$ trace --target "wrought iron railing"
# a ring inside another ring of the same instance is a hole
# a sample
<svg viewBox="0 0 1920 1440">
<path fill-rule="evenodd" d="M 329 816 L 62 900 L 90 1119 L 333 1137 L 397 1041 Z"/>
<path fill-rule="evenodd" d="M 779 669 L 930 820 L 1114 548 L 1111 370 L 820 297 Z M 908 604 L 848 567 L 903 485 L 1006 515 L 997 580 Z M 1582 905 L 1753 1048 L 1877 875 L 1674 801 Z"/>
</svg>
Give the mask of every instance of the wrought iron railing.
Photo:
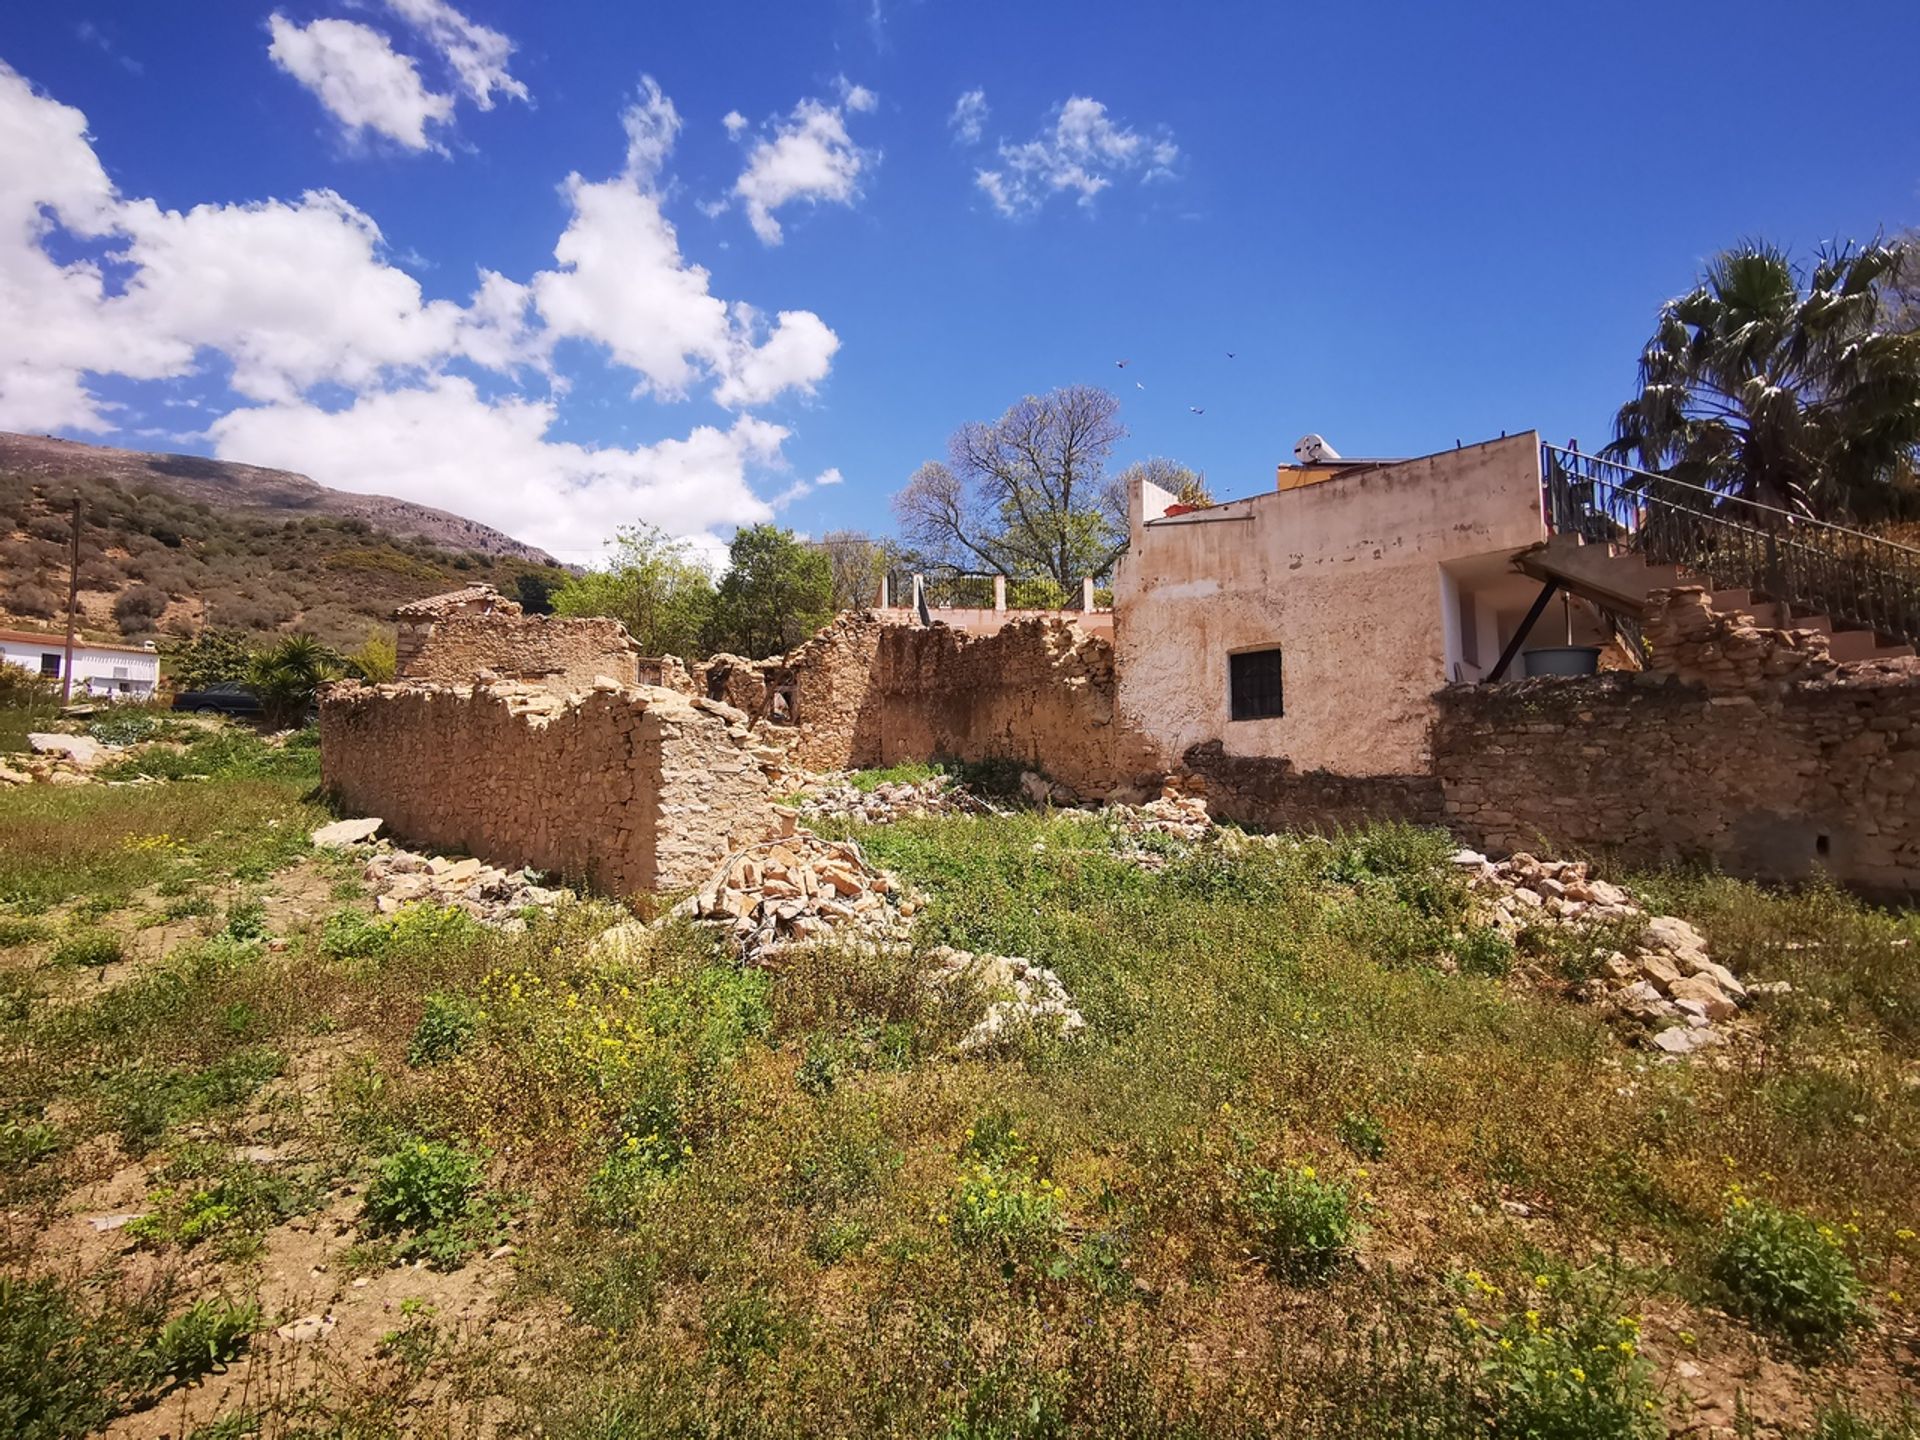
<svg viewBox="0 0 1920 1440">
<path fill-rule="evenodd" d="M 1631 550 L 1652 565 L 1677 565 L 1723 589 L 1747 589 L 1804 614 L 1818 614 L 1920 647 L 1920 550 L 1857 531 L 1558 446 L 1542 445 L 1545 517 L 1552 532 Z"/>
</svg>

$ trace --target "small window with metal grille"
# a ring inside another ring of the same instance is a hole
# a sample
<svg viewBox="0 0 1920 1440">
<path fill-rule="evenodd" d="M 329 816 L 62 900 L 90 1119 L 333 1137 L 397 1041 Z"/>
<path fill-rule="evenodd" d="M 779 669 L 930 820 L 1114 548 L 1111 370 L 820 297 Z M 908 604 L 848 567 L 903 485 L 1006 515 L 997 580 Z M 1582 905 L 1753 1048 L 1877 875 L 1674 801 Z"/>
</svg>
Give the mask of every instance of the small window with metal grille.
<svg viewBox="0 0 1920 1440">
<path fill-rule="evenodd" d="M 1282 652 L 1276 648 L 1229 655 L 1230 719 L 1236 721 L 1278 717 L 1283 715 Z"/>
<path fill-rule="evenodd" d="M 58 678 L 61 673 L 62 655 L 43 652 L 40 658 L 40 673 L 43 677 L 52 678 Z"/>
</svg>

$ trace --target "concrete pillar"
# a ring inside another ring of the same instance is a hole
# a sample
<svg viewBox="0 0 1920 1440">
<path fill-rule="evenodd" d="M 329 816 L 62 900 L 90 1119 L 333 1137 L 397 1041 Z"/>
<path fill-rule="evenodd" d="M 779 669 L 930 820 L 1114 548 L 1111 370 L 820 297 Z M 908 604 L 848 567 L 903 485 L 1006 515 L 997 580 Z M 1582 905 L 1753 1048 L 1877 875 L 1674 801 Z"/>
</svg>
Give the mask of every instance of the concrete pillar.
<svg viewBox="0 0 1920 1440">
<path fill-rule="evenodd" d="M 1007 607 L 1007 600 L 1006 577 L 997 574 L 993 579 L 993 607 L 996 613 L 1006 612 Z"/>
<path fill-rule="evenodd" d="M 909 608 L 917 615 L 923 603 L 924 576 L 916 574 L 912 576 L 912 591 Z"/>
<path fill-rule="evenodd" d="M 877 608 L 884 610 L 890 608 L 890 574 L 884 572 L 880 579 Z"/>
<path fill-rule="evenodd" d="M 1094 609 L 1094 593 L 1095 589 L 1093 577 L 1083 577 L 1082 586 L 1082 613 L 1091 613 Z"/>
</svg>

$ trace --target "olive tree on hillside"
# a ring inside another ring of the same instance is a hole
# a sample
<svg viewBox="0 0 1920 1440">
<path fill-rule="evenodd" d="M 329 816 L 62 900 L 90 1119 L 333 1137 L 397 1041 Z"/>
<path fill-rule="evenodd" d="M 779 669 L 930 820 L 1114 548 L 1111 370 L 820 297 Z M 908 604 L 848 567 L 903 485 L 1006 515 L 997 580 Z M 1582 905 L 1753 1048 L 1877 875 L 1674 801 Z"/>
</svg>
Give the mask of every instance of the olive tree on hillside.
<svg viewBox="0 0 1920 1440">
<path fill-rule="evenodd" d="M 1899 286 L 1910 283 L 1920 255 L 1908 241 L 1825 248 L 1804 268 L 1774 247 L 1751 242 L 1714 257 L 1697 287 L 1665 304 L 1640 360 L 1638 393 L 1619 409 L 1608 454 L 1661 474 L 1775 507 L 1824 518 L 1872 520 L 1911 504 L 1916 455 L 1920 453 L 1920 332 L 1901 320 Z"/>
<path fill-rule="evenodd" d="M 996 421 L 965 424 L 949 438 L 949 460 L 924 463 L 892 502 L 903 534 L 910 543 L 937 562 L 1013 576 L 1044 576 L 1070 591 L 1085 577 L 1106 575 L 1125 542 L 1125 494 L 1105 468 L 1113 447 L 1124 435 L 1117 397 L 1097 387 L 1073 386 L 1021 400 Z"/>
<path fill-rule="evenodd" d="M 572 576 L 550 596 L 553 613 L 563 616 L 606 616 L 622 621 L 644 654 L 697 655 L 712 618 L 714 591 L 711 575 L 688 543 L 671 537 L 656 527 L 643 524 L 619 529 L 606 567 Z"/>
<path fill-rule="evenodd" d="M 832 619 L 834 613 L 833 570 L 826 552 L 798 540 L 791 531 L 763 523 L 737 531 L 729 549 L 729 567 L 717 591 L 711 635 L 714 650 L 726 650 L 757 659 L 782 654 L 805 640 Z"/>
</svg>

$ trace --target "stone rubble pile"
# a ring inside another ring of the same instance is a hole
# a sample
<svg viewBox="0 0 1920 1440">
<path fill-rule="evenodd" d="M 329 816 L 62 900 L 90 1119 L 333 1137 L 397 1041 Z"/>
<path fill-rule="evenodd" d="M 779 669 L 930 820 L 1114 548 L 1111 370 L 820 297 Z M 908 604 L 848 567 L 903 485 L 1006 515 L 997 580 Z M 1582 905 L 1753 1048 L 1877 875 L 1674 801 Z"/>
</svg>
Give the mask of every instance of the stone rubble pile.
<svg viewBox="0 0 1920 1440">
<path fill-rule="evenodd" d="M 756 963 L 790 945 L 837 935 L 872 941 L 905 940 L 920 901 L 900 889 L 892 878 L 870 865 L 856 842 L 826 840 L 802 829 L 790 834 L 749 846 L 728 857 L 704 885 L 676 909 L 698 921 L 728 929 L 747 963 Z"/>
<path fill-rule="evenodd" d="M 420 903 L 463 910 L 484 924 L 513 932 L 524 928 L 523 911 L 529 907 L 547 908 L 574 898 L 572 890 L 541 885 L 539 873 L 526 869 L 509 871 L 472 857 L 460 858 L 415 853 L 375 838 L 383 822 L 375 816 L 337 821 L 313 831 L 309 838 L 316 848 L 368 853 L 362 877 L 376 888 L 376 906 L 383 915 L 395 914 L 405 905 Z"/>
<path fill-rule="evenodd" d="M 957 1043 L 963 1055 L 992 1051 L 1028 1029 L 1044 1029 L 1065 1040 L 1083 1031 L 1087 1022 L 1054 972 L 1025 958 L 984 955 L 940 945 L 927 952 L 929 987 L 944 1000 L 957 1000 L 973 994 L 991 997 L 983 1014 Z"/>
<path fill-rule="evenodd" d="M 992 807 L 946 775 L 935 775 L 918 782 L 886 782 L 867 792 L 846 781 L 823 780 L 805 789 L 796 806 L 801 816 L 882 825 L 906 818 L 960 814 L 991 813 Z"/>
<path fill-rule="evenodd" d="M 1605 951 L 1589 994 L 1612 1012 L 1648 1030 L 1651 1046 L 1668 1055 L 1681 1056 L 1724 1042 L 1727 1028 L 1754 995 L 1785 993 L 1787 983 L 1745 983 L 1709 956 L 1705 939 L 1693 926 L 1675 917 L 1650 915 L 1623 888 L 1592 876 L 1585 862 L 1544 861 L 1523 852 L 1497 863 L 1472 850 L 1460 850 L 1452 859 L 1467 872 L 1469 887 L 1486 911 L 1487 923 L 1511 940 L 1530 926 L 1552 925 L 1576 930 L 1607 923 L 1616 924 L 1627 948 Z"/>
<path fill-rule="evenodd" d="M 523 911 L 529 907 L 546 908 L 575 897 L 569 889 L 541 885 L 539 872 L 525 869 L 508 871 L 475 859 L 424 855 L 402 849 L 377 851 L 368 861 L 362 875 L 378 890 L 376 905 L 382 914 L 393 914 L 408 904 L 423 903 L 464 910 L 483 924 L 513 932 L 524 928 Z"/>
</svg>

